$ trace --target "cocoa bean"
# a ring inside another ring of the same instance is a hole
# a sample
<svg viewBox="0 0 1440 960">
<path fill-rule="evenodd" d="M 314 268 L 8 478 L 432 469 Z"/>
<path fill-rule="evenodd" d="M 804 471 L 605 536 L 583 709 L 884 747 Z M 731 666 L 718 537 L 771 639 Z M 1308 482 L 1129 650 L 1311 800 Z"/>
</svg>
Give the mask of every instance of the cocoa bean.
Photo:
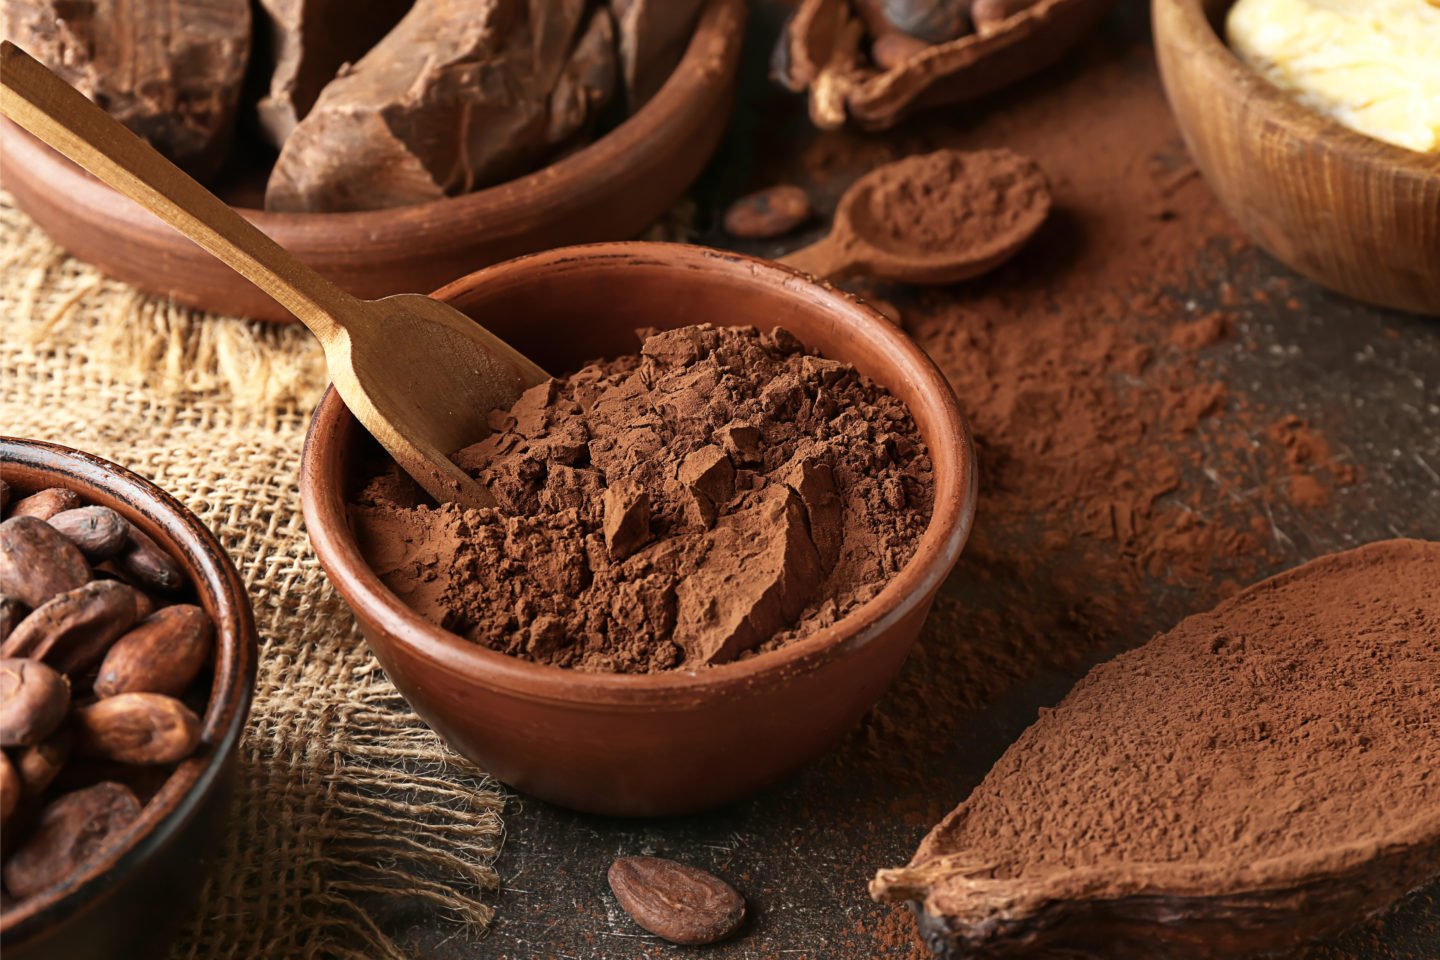
<svg viewBox="0 0 1440 960">
<path fill-rule="evenodd" d="M 62 726 L 43 742 L 15 751 L 14 764 L 20 776 L 25 796 L 31 798 L 40 796 L 62 770 L 70 752 L 72 737 L 69 726 Z"/>
<path fill-rule="evenodd" d="M 48 519 L 49 524 L 73 542 L 91 563 L 102 562 L 116 555 L 127 546 L 130 524 L 122 516 L 112 509 L 101 506 L 87 506 L 60 512 Z"/>
<path fill-rule="evenodd" d="M 22 619 L 30 612 L 18 599 L 0 594 L 0 643 L 4 642 Z"/>
<path fill-rule="evenodd" d="M 20 775 L 8 756 L 4 752 L 0 752 L 0 824 L 7 823 L 20 804 L 23 793 L 23 787 Z"/>
<path fill-rule="evenodd" d="M 130 692 L 150 692 L 179 696 L 187 689 L 207 660 L 213 640 L 213 626 L 207 614 L 199 606 L 184 604 L 163 608 L 136 626 L 114 643 L 105 657 L 94 685 L 94 693 L 102 698 Z"/>
<path fill-rule="evenodd" d="M 141 805 L 131 790 L 118 783 L 105 782 L 61 796 L 42 811 L 33 830 L 3 865 L 3 879 L 6 889 L 17 898 L 23 899 L 40 893 L 62 882 L 102 852 L 112 838 L 140 815 Z"/>
<path fill-rule="evenodd" d="M 123 693 L 75 710 L 76 751 L 82 755 L 131 764 L 166 764 L 178 762 L 193 753 L 200 740 L 200 720 L 191 710 L 175 698 L 156 693 Z"/>
<path fill-rule="evenodd" d="M 733 887 L 716 877 L 697 868 L 666 859 L 647 857 L 625 857 L 616 860 L 609 869 L 608 882 L 621 906 L 639 926 L 651 933 L 677 944 L 696 945 L 711 943 L 733 935 L 743 922 L 746 910 L 745 900 Z"/>
<path fill-rule="evenodd" d="M 146 534 L 130 524 L 127 545 L 112 561 L 119 572 L 132 584 L 142 589 L 150 589 L 168 593 L 177 591 L 185 585 L 185 575 L 179 564 Z"/>
<path fill-rule="evenodd" d="M 71 542 L 42 520 L 27 516 L 13 516 L 0 524 L 0 581 L 7 595 L 32 608 L 37 608 L 55 596 L 77 588 L 91 579 L 91 570 L 83 555 Z"/>
<path fill-rule="evenodd" d="M 757 239 L 777 237 L 789 232 L 810 218 L 812 210 L 810 201 L 805 191 L 798 186 L 782 185 L 755 192 L 737 200 L 726 211 L 723 222 L 725 230 L 734 237 Z"/>
<path fill-rule="evenodd" d="M 131 586 L 115 581 L 97 580 L 62 594 L 32 612 L 0 647 L 0 654 L 10 657 L 27 657 L 40 660 L 65 673 L 77 673 L 100 660 L 113 642 L 130 629 L 136 621 L 142 598 Z"/>
<path fill-rule="evenodd" d="M 68 712 L 71 698 L 68 679 L 39 660 L 0 657 L 0 747 L 30 746 L 41 742 L 59 727 Z"/>
<path fill-rule="evenodd" d="M 83 502 L 76 492 L 60 487 L 52 487 L 40 491 L 17 501 L 12 511 L 12 517 L 29 516 L 46 522 L 58 513 L 80 507 Z"/>
</svg>

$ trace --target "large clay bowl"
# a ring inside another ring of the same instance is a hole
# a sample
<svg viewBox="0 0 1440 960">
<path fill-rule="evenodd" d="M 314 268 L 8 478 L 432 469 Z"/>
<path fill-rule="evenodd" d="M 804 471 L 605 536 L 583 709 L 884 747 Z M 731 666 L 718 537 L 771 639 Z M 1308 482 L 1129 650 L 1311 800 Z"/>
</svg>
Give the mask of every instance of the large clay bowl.
<svg viewBox="0 0 1440 960">
<path fill-rule="evenodd" d="M 1154 38 L 1165 89 L 1191 154 L 1213 191 L 1249 236 L 1278 260 L 1323 286 L 1370 304 L 1440 315 L 1440 154 L 1422 154 L 1359 134 L 1306 107 L 1243 64 L 1223 42 L 1220 30 L 1232 0 L 1152 0 Z"/>
<path fill-rule="evenodd" d="M 6 481 L 22 494 L 57 485 L 76 491 L 86 502 L 113 508 L 153 538 L 180 563 L 193 584 L 197 602 L 209 613 L 216 627 L 213 675 L 199 752 L 177 766 L 134 823 L 109 849 L 61 886 L 21 902 L 0 917 L 0 949 L 7 960 L 112 960 L 135 957 L 161 957 L 199 893 L 209 851 L 227 812 L 239 739 L 248 715 L 255 679 L 257 644 L 250 603 L 242 581 L 214 535 L 177 500 L 148 481 L 99 457 L 38 441 L 0 438 L 0 464 Z"/>
<path fill-rule="evenodd" d="M 230 191 L 220 184 L 220 193 L 279 244 L 356 295 L 369 299 L 397 293 L 429 291 L 482 265 L 561 245 L 633 237 L 645 229 L 691 185 L 717 146 L 732 107 L 745 15 L 745 0 L 708 0 L 686 53 L 663 88 L 641 110 L 594 143 L 532 174 L 460 197 L 389 210 L 325 214 L 270 213 L 255 208 L 257 170 L 240 170 Z M 145 290 L 212 312 L 289 322 L 294 318 L 271 298 L 154 217 L 7 122 L 0 125 L 0 159 L 5 185 L 21 208 L 69 253 Z"/>
<path fill-rule="evenodd" d="M 307 528 L 324 570 L 355 612 L 377 658 L 416 711 L 458 750 L 504 782 L 543 799 L 583 811 L 621 815 L 678 814 L 715 806 L 755 793 L 819 755 L 852 727 L 890 684 L 911 649 L 937 589 L 953 567 L 968 536 L 975 508 L 976 472 L 969 434 L 949 385 L 926 355 L 888 321 L 845 295 L 773 263 L 697 247 L 646 243 L 618 243 L 558 250 L 505 263 L 463 278 L 437 293 L 552 371 L 574 369 L 589 359 L 635 352 L 635 328 L 696 324 L 782 326 L 827 357 L 851 363 L 906 402 L 931 453 L 936 481 L 934 513 L 912 560 L 876 597 L 839 623 L 778 651 L 701 670 L 629 675 L 583 673 L 524 661 L 477 646 L 420 618 L 384 586 L 359 553 L 348 515 L 347 494 L 365 479 L 362 464 L 373 461 L 373 442 L 332 392 L 323 399 L 312 422 L 302 461 L 301 491 Z"/>
</svg>

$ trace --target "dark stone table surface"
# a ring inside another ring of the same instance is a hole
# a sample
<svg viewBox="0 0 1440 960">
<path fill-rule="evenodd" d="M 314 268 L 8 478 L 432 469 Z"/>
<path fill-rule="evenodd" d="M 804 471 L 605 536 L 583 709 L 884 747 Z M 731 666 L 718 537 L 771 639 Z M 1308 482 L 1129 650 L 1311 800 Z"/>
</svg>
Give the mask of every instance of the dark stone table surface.
<svg viewBox="0 0 1440 960">
<path fill-rule="evenodd" d="M 905 912 L 870 902 L 865 885 L 877 867 L 903 864 L 936 816 L 960 801 L 1043 706 L 1056 703 L 1089 665 L 1148 638 L 1183 615 L 1214 605 L 1214 589 L 1157 585 L 1145 602 L 1110 604 L 1102 632 L 1111 639 L 1069 663 L 1045 666 L 1019 677 L 958 721 L 947 722 L 948 742 L 928 755 L 923 769 L 896 769 L 883 730 L 867 729 L 783 784 L 752 800 L 697 817 L 633 822 L 578 815 L 512 793 L 507 806 L 497 923 L 481 940 L 420 909 L 386 917 L 386 926 L 420 956 L 438 958 L 623 958 L 692 955 L 723 959 L 919 957 Z M 1292 299 L 1287 310 L 1246 308 L 1235 336 L 1207 351 L 1219 376 L 1276 410 L 1295 411 L 1325 433 L 1333 449 L 1359 469 L 1363 481 L 1338 491 L 1332 508 L 1315 512 L 1279 502 L 1273 509 L 1274 549 L 1256 571 L 1262 576 L 1332 550 L 1395 535 L 1440 538 L 1440 322 L 1363 307 L 1300 279 L 1259 251 L 1247 248 L 1234 255 L 1233 282 L 1257 288 L 1281 282 Z M 784 14 L 783 4 L 753 2 L 740 100 L 725 143 L 693 193 L 691 240 L 740 248 L 715 226 L 724 204 L 745 190 L 786 179 L 807 183 L 799 147 L 815 136 L 805 119 L 803 98 L 778 92 L 766 80 L 766 60 Z M 631 854 L 670 856 L 713 870 L 734 882 L 748 896 L 754 916 L 742 938 L 703 951 L 673 948 L 635 928 L 610 896 L 603 876 L 613 857 Z M 1440 885 L 1413 895 L 1396 912 L 1304 957 L 1433 960 L 1440 956 Z M 1140 2 L 1125 0 L 1106 23 L 1098 43 L 1115 56 L 1148 42 L 1148 20 Z M 976 591 L 1024 599 L 1028 592 L 996 575 L 977 585 L 963 562 L 944 591 L 957 603 L 990 603 Z M 744 245 L 747 251 L 777 255 L 819 236 L 837 191 L 816 189 L 821 226 L 782 241 Z M 1074 66 L 1063 64 L 976 110 L 1004 110 L 1007 102 L 1073 79 Z M 909 122 L 895 135 L 919 140 L 952 118 L 929 117 Z M 1134 82 L 1159 87 L 1152 61 L 1142 56 Z M 1203 307 L 1216 303 L 1213 289 L 1179 291 Z M 1104 595 L 1114 585 L 1096 581 L 1081 587 Z M 921 642 L 947 642 L 944 632 L 932 628 Z M 865 170 L 834 171 L 842 184 Z"/>
</svg>

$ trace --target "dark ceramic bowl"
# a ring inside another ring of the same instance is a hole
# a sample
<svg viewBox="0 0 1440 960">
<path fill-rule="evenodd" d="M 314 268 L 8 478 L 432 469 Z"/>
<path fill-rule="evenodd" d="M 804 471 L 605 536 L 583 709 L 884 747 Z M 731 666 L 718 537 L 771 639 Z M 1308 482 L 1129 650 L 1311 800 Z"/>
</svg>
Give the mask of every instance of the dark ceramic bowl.
<svg viewBox="0 0 1440 960">
<path fill-rule="evenodd" d="M 200 890 L 206 855 L 226 813 L 239 739 L 248 714 L 255 678 L 257 643 L 249 599 L 237 572 L 213 534 L 175 498 L 139 476 L 93 455 L 38 441 L 0 437 L 0 472 L 19 496 L 55 485 L 73 490 L 88 503 L 112 507 L 153 538 L 181 564 L 193 584 L 197 599 L 216 624 L 213 680 L 203 722 L 202 745 L 195 755 L 178 765 L 135 822 L 103 853 L 58 887 L 5 911 L 0 921 L 0 950 L 6 960 L 114 960 L 161 957 Z"/>
<path fill-rule="evenodd" d="M 714 667 L 640 675 L 584 673 L 520 660 L 480 647 L 421 618 L 385 587 L 358 551 L 346 502 L 374 457 L 375 445 L 332 390 L 314 415 L 303 456 L 301 486 L 306 524 L 322 566 L 356 615 L 374 653 L 409 703 L 456 749 L 508 784 L 548 801 L 580 810 L 617 815 L 678 814 L 731 802 L 769 785 L 825 751 L 856 723 L 893 680 L 913 645 L 937 589 L 955 565 L 968 535 L 975 509 L 976 471 L 969 433 L 949 384 L 924 353 L 879 314 L 842 293 L 770 262 L 696 247 L 647 243 L 617 243 L 563 249 L 507 262 L 465 277 L 437 293 L 552 371 L 572 370 L 591 358 L 634 353 L 636 327 L 670 328 L 692 324 L 783 326 L 825 356 L 852 364 L 906 402 L 932 455 L 936 483 L 934 512 L 913 559 L 877 596 L 840 622 L 779 650 Z"/>
</svg>

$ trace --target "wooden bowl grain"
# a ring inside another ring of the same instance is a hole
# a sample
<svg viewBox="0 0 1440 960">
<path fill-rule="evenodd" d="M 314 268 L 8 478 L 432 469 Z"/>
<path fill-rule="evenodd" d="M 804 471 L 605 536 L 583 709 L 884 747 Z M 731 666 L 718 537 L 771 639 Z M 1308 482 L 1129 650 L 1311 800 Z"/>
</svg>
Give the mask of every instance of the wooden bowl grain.
<svg viewBox="0 0 1440 960">
<path fill-rule="evenodd" d="M 435 295 L 488 323 L 495 332 L 551 370 L 573 370 L 591 358 L 634 353 L 637 327 L 671 328 L 698 323 L 784 327 L 824 356 L 851 363 L 906 403 L 931 454 L 936 505 L 914 556 L 880 593 L 835 624 L 780 649 L 712 667 L 647 674 L 586 673 L 522 660 L 479 646 L 422 618 L 386 587 L 361 554 L 350 516 L 349 497 L 375 467 L 378 448 L 331 390 L 314 415 L 303 454 L 300 486 L 306 526 L 322 567 L 351 608 L 385 672 L 417 712 L 458 751 L 507 784 L 561 806 L 607 815 L 650 816 L 693 812 L 747 797 L 821 754 L 855 725 L 893 680 L 910 652 L 938 588 L 957 561 L 971 528 L 976 502 L 976 466 L 969 433 L 949 383 L 924 353 L 882 316 L 840 292 L 771 262 L 692 246 L 646 243 L 613 243 L 557 250 L 511 261 L 458 280 Z"/>
<path fill-rule="evenodd" d="M 1234 0 L 1151 0 L 1154 37 L 1164 87 L 1189 150 L 1212 190 L 1249 236 L 1278 260 L 1323 286 L 1367 303 L 1427 314 L 1440 314 L 1440 155 L 1415 152 L 1359 134 L 1302 105 L 1241 62 L 1222 40 L 1222 20 Z"/>
<path fill-rule="evenodd" d="M 733 102 L 746 9 L 745 0 L 707 0 L 687 50 L 665 85 L 641 110 L 590 145 L 526 176 L 463 196 L 390 210 L 321 214 L 275 213 L 247 207 L 242 196 L 254 203 L 256 170 L 226 198 L 279 244 L 356 295 L 368 300 L 397 293 L 430 291 L 478 267 L 560 245 L 627 238 L 641 233 L 687 189 L 709 160 L 725 128 Z M 110 275 L 183 304 L 225 314 L 285 323 L 295 319 L 271 298 L 158 220 L 8 122 L 0 123 L 0 162 L 4 186 L 20 205 L 61 247 Z"/>
<path fill-rule="evenodd" d="M 203 881 L 207 852 L 217 838 L 228 809 L 240 737 L 248 716 L 256 676 L 257 640 L 250 601 L 240 576 L 213 533 L 174 497 L 134 473 L 93 455 L 40 441 L 0 437 L 0 464 L 6 481 L 22 494 L 57 485 L 77 492 L 87 503 L 111 507 L 149 535 L 180 563 L 215 627 L 214 668 L 199 751 L 176 767 L 136 820 L 107 848 L 59 886 L 8 908 L 0 919 L 0 949 L 7 960 L 109 960 L 119 957 L 159 957 L 185 920 Z"/>
</svg>

